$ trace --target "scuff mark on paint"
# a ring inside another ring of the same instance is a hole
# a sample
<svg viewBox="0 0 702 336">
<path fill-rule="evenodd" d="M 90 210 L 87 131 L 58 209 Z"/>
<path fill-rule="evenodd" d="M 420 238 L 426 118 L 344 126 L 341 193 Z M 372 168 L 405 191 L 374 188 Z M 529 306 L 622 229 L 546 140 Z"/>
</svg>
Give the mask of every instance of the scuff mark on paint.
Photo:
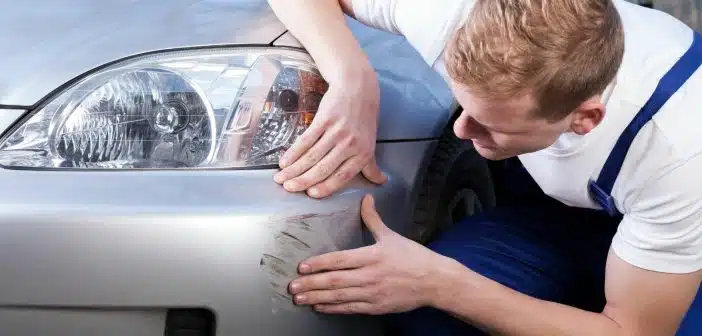
<svg viewBox="0 0 702 336">
<path fill-rule="evenodd" d="M 288 291 L 288 284 L 298 276 L 297 268 L 300 262 L 312 256 L 334 251 L 356 247 L 362 245 L 362 235 L 360 215 L 360 207 L 357 205 L 351 208 L 325 213 L 311 213 L 300 215 L 270 219 L 267 224 L 271 230 L 271 240 L 265 249 L 260 262 L 261 267 L 268 277 L 272 292 L 271 298 L 274 312 L 279 308 L 290 309 L 300 309 L 293 304 L 293 300 Z"/>
<path fill-rule="evenodd" d="M 281 232 L 280 235 L 286 236 L 286 237 L 296 241 L 303 245 L 306 248 L 310 248 L 312 247 L 300 239 L 287 232 Z"/>
<path fill-rule="evenodd" d="M 261 260 L 261 264 L 264 268 L 269 270 L 270 272 L 274 273 L 274 277 L 269 275 L 269 279 L 271 279 L 270 285 L 274 288 L 278 288 L 282 285 L 280 281 L 276 281 L 276 279 L 283 279 L 288 278 L 294 275 L 289 268 L 286 262 L 282 259 L 268 254 L 264 254 Z M 276 291 L 274 292 L 278 299 L 281 299 L 285 301 L 291 300 L 291 296 L 286 292 Z"/>
</svg>

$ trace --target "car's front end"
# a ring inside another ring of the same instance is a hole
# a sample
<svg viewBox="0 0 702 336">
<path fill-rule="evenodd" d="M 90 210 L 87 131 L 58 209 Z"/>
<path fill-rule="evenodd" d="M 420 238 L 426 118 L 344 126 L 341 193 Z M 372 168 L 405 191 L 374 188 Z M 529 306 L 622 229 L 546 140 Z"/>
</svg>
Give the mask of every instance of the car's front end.
<svg viewBox="0 0 702 336">
<path fill-rule="evenodd" d="M 272 181 L 279 156 L 310 123 L 326 87 L 309 55 L 287 35 L 264 1 L 142 1 L 126 4 L 120 1 L 49 0 L 9 4 L 0 13 L 0 21 L 12 28 L 0 34 L 6 52 L 0 57 L 0 229 L 0 335 L 159 335 L 190 331 L 195 335 L 371 335 L 379 331 L 372 317 L 320 315 L 293 305 L 285 287 L 295 276 L 297 262 L 311 255 L 373 243 L 362 227 L 359 214 L 360 198 L 367 192 L 375 193 L 382 218 L 394 229 L 405 234 L 412 231 L 412 207 L 436 139 L 448 122 L 452 101 L 448 91 L 427 67 L 416 71 L 421 80 L 409 80 L 403 69 L 421 64 L 421 59 L 402 40 L 374 31 L 358 35 L 378 70 L 382 93 L 377 159 L 390 181 L 379 188 L 358 177 L 337 194 L 322 201 L 286 191 Z M 403 54 L 404 62 L 381 60 L 391 50 Z"/>
<path fill-rule="evenodd" d="M 1 201 L 0 270 L 0 329 L 3 335 L 161 335 L 165 328 L 195 328 L 188 320 L 199 319 L 203 312 L 212 313 L 216 319 L 194 324 L 208 330 L 216 325 L 217 335 L 245 334 L 268 335 L 280 334 L 293 335 L 371 335 L 375 326 L 366 319 L 322 316 L 292 305 L 286 286 L 295 276 L 297 262 L 308 256 L 326 251 L 357 246 L 371 241 L 362 231 L 358 214 L 359 198 L 371 188 L 360 180 L 345 189 L 344 193 L 325 201 L 315 201 L 305 196 L 287 193 L 271 181 L 272 170 L 151 171 L 81 172 L 13 170 L 3 169 L 0 173 L 0 182 L 6 189 Z M 410 223 L 403 208 L 407 206 L 402 175 L 391 173 L 390 185 L 375 193 L 383 201 L 379 206 L 387 221 L 398 226 Z M 409 164 L 407 157 L 422 160 L 413 144 L 380 145 L 381 164 L 390 171 L 406 169 L 387 163 L 393 161 Z"/>
</svg>

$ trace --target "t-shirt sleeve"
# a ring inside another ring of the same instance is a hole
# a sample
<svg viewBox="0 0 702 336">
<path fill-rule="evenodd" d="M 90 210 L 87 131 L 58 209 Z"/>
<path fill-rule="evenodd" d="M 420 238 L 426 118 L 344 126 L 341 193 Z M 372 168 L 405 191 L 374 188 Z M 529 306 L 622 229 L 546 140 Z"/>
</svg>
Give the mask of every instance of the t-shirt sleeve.
<svg viewBox="0 0 702 336">
<path fill-rule="evenodd" d="M 390 0 L 352 0 L 352 5 L 355 19 L 368 26 L 396 34 L 401 34 L 401 33 L 397 26 L 395 19 L 396 13 L 396 9 L 398 1 Z"/>
<path fill-rule="evenodd" d="M 615 254 L 628 263 L 641 268 L 659 272 L 672 273 L 688 273 L 702 269 L 702 173 L 702 154 L 698 154 L 677 167 L 647 183 L 632 204 L 632 207 L 624 217 L 612 242 L 612 248 Z"/>
<path fill-rule="evenodd" d="M 439 3 L 425 0 L 351 0 L 355 19 L 366 25 L 396 34 L 403 35 L 424 59 L 428 64 L 433 65 L 442 53 L 446 44 L 453 34 L 464 22 L 470 10 L 474 4 L 474 0 L 443 0 Z"/>
</svg>

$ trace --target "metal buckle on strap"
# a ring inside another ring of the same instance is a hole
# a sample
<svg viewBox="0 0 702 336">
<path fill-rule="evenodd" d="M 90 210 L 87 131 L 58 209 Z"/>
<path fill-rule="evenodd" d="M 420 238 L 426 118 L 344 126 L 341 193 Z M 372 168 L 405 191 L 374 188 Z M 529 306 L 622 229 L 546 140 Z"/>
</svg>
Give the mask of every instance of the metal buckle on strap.
<svg viewBox="0 0 702 336">
<path fill-rule="evenodd" d="M 594 180 L 590 180 L 588 186 L 590 192 L 594 199 L 603 209 L 606 212 L 611 216 L 617 216 L 621 214 L 618 210 L 615 203 L 614 198 L 603 190 Z"/>
</svg>

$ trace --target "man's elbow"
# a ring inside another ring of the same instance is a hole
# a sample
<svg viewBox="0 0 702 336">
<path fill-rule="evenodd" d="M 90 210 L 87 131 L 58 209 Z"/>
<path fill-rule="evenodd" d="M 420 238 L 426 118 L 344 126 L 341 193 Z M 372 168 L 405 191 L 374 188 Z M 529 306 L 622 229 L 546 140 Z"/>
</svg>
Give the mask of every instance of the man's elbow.
<svg viewBox="0 0 702 336">
<path fill-rule="evenodd" d="M 607 321 L 608 326 L 605 333 L 598 333 L 598 335 L 609 336 L 675 336 L 680 325 L 680 321 L 673 323 L 669 321 L 662 321 L 656 317 L 650 318 L 640 317 L 636 318 L 626 319 L 617 316 L 606 309 L 601 314 Z"/>
</svg>

